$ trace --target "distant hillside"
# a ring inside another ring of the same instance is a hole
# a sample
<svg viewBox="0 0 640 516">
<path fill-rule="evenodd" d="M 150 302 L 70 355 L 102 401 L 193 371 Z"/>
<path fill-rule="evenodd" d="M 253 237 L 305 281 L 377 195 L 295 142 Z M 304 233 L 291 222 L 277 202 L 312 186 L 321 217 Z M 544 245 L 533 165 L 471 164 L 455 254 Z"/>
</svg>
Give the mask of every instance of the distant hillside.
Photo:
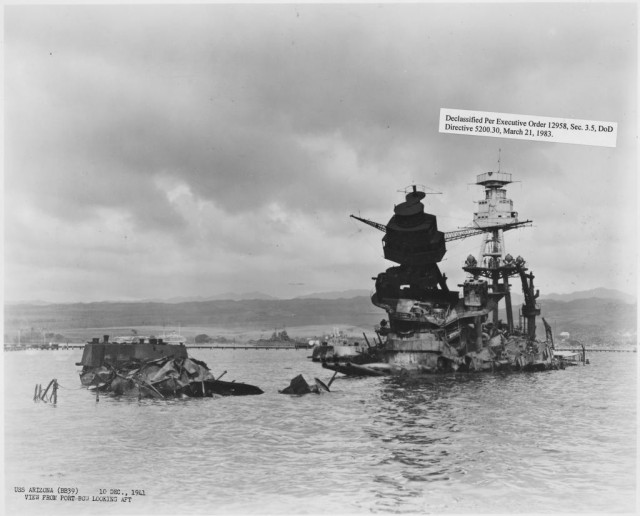
<svg viewBox="0 0 640 516">
<path fill-rule="evenodd" d="M 36 305 L 9 305 L 5 307 L 5 331 L 15 331 L 19 328 L 42 327 L 54 330 L 60 328 L 104 328 L 118 326 L 132 327 L 145 326 L 178 327 L 207 325 L 234 328 L 245 328 L 344 324 L 370 326 L 380 321 L 386 314 L 372 304 L 368 296 L 348 299 L 326 300 L 315 299 L 215 301 L 175 303 L 126 303 L 112 302 Z"/>
<path fill-rule="evenodd" d="M 295 299 L 351 299 L 351 298 L 364 296 L 369 297 L 371 293 L 370 290 L 358 289 L 354 289 L 350 290 L 340 291 L 318 292 L 296 297 Z"/>
<path fill-rule="evenodd" d="M 637 327 L 637 305 L 612 299 L 590 298 L 561 301 L 549 299 L 539 299 L 542 315 L 551 326 L 556 337 L 562 332 L 569 332 L 572 338 L 576 339 L 588 345 L 605 345 L 624 344 L 635 345 L 635 338 Z M 544 328 L 541 318 L 538 318 L 538 336 L 544 336 Z M 514 304 L 514 312 L 515 324 L 518 324 L 518 315 L 521 304 Z M 498 314 L 502 320 L 506 321 L 506 315 L 502 308 Z"/>
<path fill-rule="evenodd" d="M 559 294 L 555 293 L 547 294 L 541 292 L 539 301 L 560 301 L 565 302 L 574 301 L 582 299 L 590 299 L 594 298 L 604 300 L 613 300 L 629 304 L 636 304 L 636 298 L 631 295 L 615 289 L 598 288 L 588 290 L 575 292 L 564 294 Z M 522 304 L 523 298 L 520 287 L 520 283 L 511 279 L 512 302 L 514 306 Z"/>
<path fill-rule="evenodd" d="M 323 326 L 348 325 L 371 328 L 387 314 L 373 305 L 368 295 L 345 299 L 244 300 L 240 301 L 227 300 L 175 303 L 122 303 L 114 302 L 38 305 L 6 305 L 5 310 L 5 333 L 17 332 L 18 329 L 41 328 L 61 333 L 66 329 L 157 326 L 162 327 L 181 327 L 212 326 L 248 329 L 319 325 Z M 626 339 L 635 338 L 637 313 L 637 305 L 610 299 L 589 298 L 570 301 L 540 300 L 542 314 L 551 325 L 556 334 L 565 331 L 570 333 L 572 337 L 587 343 L 596 345 L 609 343 L 618 336 L 626 335 Z M 514 303 L 514 314 L 517 325 L 519 305 Z M 539 319 L 539 335 L 544 335 L 543 323 Z M 499 317 L 506 322 L 506 317 L 502 309 Z"/>
<path fill-rule="evenodd" d="M 545 300 L 564 301 L 572 301 L 580 299 L 598 298 L 603 299 L 617 300 L 626 303 L 636 303 L 636 297 L 618 290 L 599 287 L 594 289 L 566 294 L 560 294 L 552 293 L 547 295 L 541 294 L 541 298 Z"/>
<path fill-rule="evenodd" d="M 114 301 L 104 300 L 99 302 L 120 304 L 145 303 L 177 304 L 184 303 L 195 303 L 226 300 L 231 301 L 258 300 L 281 300 L 283 299 L 260 292 L 255 291 L 244 293 L 227 292 L 209 296 L 183 296 L 179 297 L 146 299 L 131 301 Z M 589 290 L 566 294 L 559 294 L 553 293 L 549 294 L 541 293 L 540 300 L 568 301 L 595 298 L 620 301 L 626 303 L 636 303 L 636 297 L 618 290 L 603 288 L 597 288 Z M 294 300 L 318 299 L 325 300 L 350 299 L 357 297 L 370 297 L 372 291 L 368 289 L 349 289 L 351 290 L 337 291 L 317 292 L 296 297 Z M 7 301 L 5 306 L 34 305 L 71 305 L 79 303 L 52 303 L 40 300 L 28 300 L 23 301 Z M 512 302 L 514 306 L 523 303 L 519 282 L 512 281 Z"/>
<path fill-rule="evenodd" d="M 169 303 L 173 304 L 177 303 L 194 302 L 201 302 L 221 300 L 235 300 L 233 301 L 258 299 L 267 300 L 274 300 L 279 298 L 260 292 L 252 292 L 237 294 L 239 293 L 228 292 L 210 296 L 186 296 L 167 298 L 159 298 L 142 300 L 141 302 L 162 303 Z"/>
</svg>

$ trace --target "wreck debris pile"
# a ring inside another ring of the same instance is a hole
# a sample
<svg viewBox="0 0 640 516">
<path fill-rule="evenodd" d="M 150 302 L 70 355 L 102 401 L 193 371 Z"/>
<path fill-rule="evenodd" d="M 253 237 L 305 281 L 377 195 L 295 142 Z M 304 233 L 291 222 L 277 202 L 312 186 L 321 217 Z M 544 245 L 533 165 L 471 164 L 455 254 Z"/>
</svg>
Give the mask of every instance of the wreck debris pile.
<svg viewBox="0 0 640 516">
<path fill-rule="evenodd" d="M 96 400 L 100 391 L 118 395 L 159 398 L 176 397 L 202 397 L 262 394 L 262 390 L 255 386 L 241 383 L 221 381 L 213 376 L 206 363 L 188 356 L 184 345 L 164 344 L 161 339 L 151 339 L 148 343 L 138 341 L 125 343 L 111 342 L 106 335 L 102 343 L 95 339 L 85 346 L 82 361 L 76 365 L 83 365 L 80 378 L 83 385 L 96 392 Z"/>
<path fill-rule="evenodd" d="M 534 274 L 527 272 L 524 259 L 504 255 L 502 232 L 531 222 L 518 222 L 512 203 L 506 196 L 505 185 L 511 182 L 511 174 L 489 172 L 478 176 L 477 184 L 485 187 L 485 199 L 479 202 L 480 207 L 474 218 L 474 227 L 445 234 L 438 230 L 436 215 L 425 213 L 422 201 L 426 194 L 414 185 L 406 192 L 405 201 L 394 208 L 394 214 L 386 226 L 360 217 L 353 217 L 384 232 L 383 247 L 385 258 L 397 264 L 376 277 L 372 303 L 386 311 L 389 317 L 375 329 L 380 341 L 370 353 L 371 360 L 347 361 L 343 363 L 324 360 L 323 367 L 350 375 L 411 374 L 508 370 L 534 371 L 559 368 L 553 353 L 553 340 L 549 330 L 545 341 L 536 340 L 536 318 L 541 312 L 536 300 L 539 294 L 533 287 Z M 463 268 L 469 275 L 462 285 L 462 292 L 449 290 L 446 276 L 440 270 L 438 264 L 446 254 L 446 241 L 483 233 L 485 237 L 480 260 L 470 255 Z M 516 328 L 512 315 L 509 279 L 520 275 L 525 301 L 520 313 L 520 323 Z M 508 316 L 506 325 L 498 319 L 498 304 L 504 297 Z"/>
<path fill-rule="evenodd" d="M 331 379 L 328 385 L 317 378 L 314 378 L 314 384 L 310 385 L 304 378 L 302 374 L 300 374 L 292 379 L 289 386 L 278 392 L 282 394 L 295 395 L 301 395 L 313 393 L 318 394 L 325 392 L 330 392 L 329 388 L 335 376 Z"/>
<path fill-rule="evenodd" d="M 358 364 L 368 363 L 374 361 L 379 360 L 379 352 L 377 347 L 367 346 L 369 347 L 344 345 L 338 344 L 330 344 L 323 342 L 319 345 L 313 348 L 312 361 L 317 362 L 325 362 L 344 363 L 348 362 Z"/>
<path fill-rule="evenodd" d="M 34 392 L 33 402 L 37 402 L 41 401 L 48 402 L 52 402 L 54 405 L 57 404 L 57 392 L 59 385 L 57 379 L 53 378 L 50 382 L 44 391 L 41 384 L 36 384 Z M 47 399 L 47 395 L 51 388 L 51 393 Z"/>
</svg>

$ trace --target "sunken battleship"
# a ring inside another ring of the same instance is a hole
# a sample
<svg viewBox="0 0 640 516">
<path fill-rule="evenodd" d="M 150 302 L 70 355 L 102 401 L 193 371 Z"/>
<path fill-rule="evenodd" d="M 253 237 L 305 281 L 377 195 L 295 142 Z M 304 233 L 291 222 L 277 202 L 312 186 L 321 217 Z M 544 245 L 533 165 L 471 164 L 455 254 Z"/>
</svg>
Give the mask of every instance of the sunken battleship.
<svg viewBox="0 0 640 516">
<path fill-rule="evenodd" d="M 368 355 L 377 357 L 377 361 L 355 360 L 349 363 L 324 361 L 323 367 L 349 375 L 413 375 L 458 372 L 519 371 L 540 371 L 561 367 L 562 363 L 554 357 L 553 335 L 545 320 L 545 341 L 536 337 L 536 319 L 540 314 L 533 273 L 529 271 L 523 258 L 504 254 L 504 231 L 532 224 L 530 220 L 519 221 L 511 200 L 507 198 L 505 186 L 512 182 L 511 174 L 498 171 L 478 174 L 476 184 L 485 188 L 485 198 L 479 201 L 473 226 L 446 233 L 439 230 L 436 216 L 425 212 L 423 202 L 425 191 L 414 185 L 405 190 L 405 201 L 395 206 L 393 215 L 386 225 L 352 215 L 356 219 L 385 233 L 382 242 L 385 258 L 398 264 L 375 276 L 375 291 L 371 298 L 373 304 L 385 310 L 389 318 L 376 327 L 378 338 L 374 353 L 368 349 Z M 451 290 L 438 264 L 446 254 L 446 242 L 465 238 L 483 234 L 482 249 L 479 258 L 469 255 L 462 269 L 468 274 L 460 290 Z M 524 300 L 517 319 L 514 321 L 509 279 L 514 277 L 521 283 Z M 499 301 L 505 301 L 506 322 L 499 319 Z"/>
</svg>

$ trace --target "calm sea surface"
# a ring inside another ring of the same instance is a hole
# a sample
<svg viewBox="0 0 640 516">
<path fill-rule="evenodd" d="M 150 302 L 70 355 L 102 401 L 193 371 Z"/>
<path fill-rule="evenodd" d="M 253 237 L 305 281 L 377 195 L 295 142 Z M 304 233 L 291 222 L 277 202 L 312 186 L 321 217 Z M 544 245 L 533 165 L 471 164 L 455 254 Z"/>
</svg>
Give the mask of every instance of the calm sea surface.
<svg viewBox="0 0 640 516">
<path fill-rule="evenodd" d="M 206 362 L 216 375 L 227 369 L 225 378 L 259 385 L 266 393 L 260 396 L 162 401 L 101 397 L 99 401 L 80 385 L 75 362 L 80 360 L 82 350 L 5 352 L 5 514 L 208 514 L 427 513 L 636 512 L 636 353 L 591 353 L 591 365 L 544 373 L 462 377 L 407 383 L 384 378 L 353 379 L 337 376 L 328 394 L 293 397 L 277 393 L 301 372 L 308 381 L 330 379 L 331 373 L 307 359 L 308 351 L 191 350 L 189 354 Z M 130 496 L 134 489 L 145 491 L 130 502 L 27 501 L 15 487 L 77 488 L 79 495 L 92 497 L 118 489 Z M 35 383 L 47 384 L 55 376 L 61 385 L 57 406 L 31 401 Z"/>
</svg>

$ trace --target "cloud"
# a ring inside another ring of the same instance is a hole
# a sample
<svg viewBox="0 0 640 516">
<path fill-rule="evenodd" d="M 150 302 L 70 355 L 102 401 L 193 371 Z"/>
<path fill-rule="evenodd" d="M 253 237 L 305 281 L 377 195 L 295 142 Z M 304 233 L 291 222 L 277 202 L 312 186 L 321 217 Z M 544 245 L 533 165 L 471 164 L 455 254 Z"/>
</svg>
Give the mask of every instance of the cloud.
<svg viewBox="0 0 640 516">
<path fill-rule="evenodd" d="M 500 147 L 501 165 L 519 181 L 508 188 L 522 218 L 534 218 L 538 228 L 517 240 L 532 261 L 537 255 L 554 283 L 564 282 L 553 256 L 556 252 L 592 257 L 577 267 L 585 285 L 604 281 L 596 271 L 612 264 L 628 269 L 627 255 L 635 250 L 635 210 L 636 34 L 634 5 L 562 4 L 286 5 L 102 6 L 9 6 L 6 11 L 5 163 L 7 271 L 9 290 L 33 290 L 32 271 L 38 266 L 41 284 L 72 284 L 63 296 L 117 296 L 119 292 L 161 291 L 162 278 L 169 277 L 181 294 L 205 294 L 242 288 L 288 295 L 277 276 L 290 274 L 313 290 L 353 288 L 389 264 L 380 259 L 379 238 L 347 217 L 352 212 L 385 224 L 402 195 L 396 192 L 414 181 L 442 192 L 427 199 L 428 210 L 438 214 L 440 230 L 451 230 L 470 222 L 481 189 L 472 185 L 476 174 L 495 168 Z M 441 107 L 618 121 L 618 148 L 612 149 L 443 134 L 436 132 Z M 456 270 L 470 250 L 455 245 L 447 255 L 446 268 Z M 78 264 L 102 278 L 69 280 Z M 29 257 L 31 249 L 48 248 L 48 261 Z"/>
</svg>

